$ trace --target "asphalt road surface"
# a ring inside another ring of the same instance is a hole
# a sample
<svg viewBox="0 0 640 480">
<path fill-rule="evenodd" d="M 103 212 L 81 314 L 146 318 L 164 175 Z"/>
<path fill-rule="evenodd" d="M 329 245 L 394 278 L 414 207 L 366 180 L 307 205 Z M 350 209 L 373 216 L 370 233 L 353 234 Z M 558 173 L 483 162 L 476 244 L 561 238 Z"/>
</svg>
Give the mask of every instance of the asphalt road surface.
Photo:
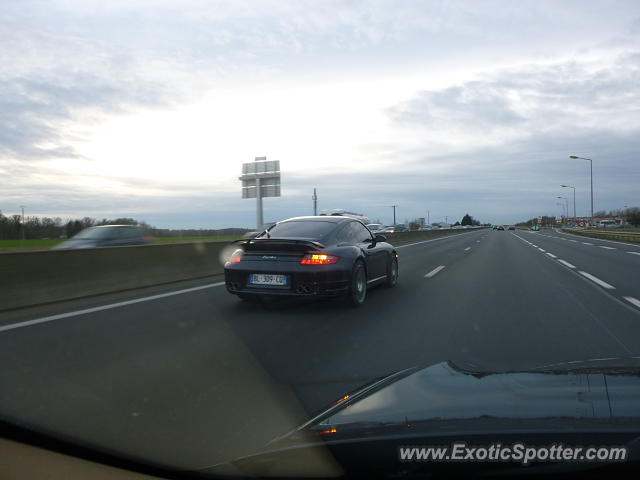
<svg viewBox="0 0 640 480">
<path fill-rule="evenodd" d="M 397 288 L 370 290 L 363 308 L 351 309 L 333 300 L 262 307 L 241 302 L 223 289 L 222 277 L 0 314 L 0 415 L 86 443 L 179 467 L 200 468 L 248 452 L 306 419 L 312 413 L 359 386 L 400 369 L 450 360 L 478 365 L 489 370 L 513 370 L 576 360 L 639 355 L 640 351 L 640 246 L 549 232 L 475 230 L 454 236 L 399 247 L 400 276 Z"/>
</svg>

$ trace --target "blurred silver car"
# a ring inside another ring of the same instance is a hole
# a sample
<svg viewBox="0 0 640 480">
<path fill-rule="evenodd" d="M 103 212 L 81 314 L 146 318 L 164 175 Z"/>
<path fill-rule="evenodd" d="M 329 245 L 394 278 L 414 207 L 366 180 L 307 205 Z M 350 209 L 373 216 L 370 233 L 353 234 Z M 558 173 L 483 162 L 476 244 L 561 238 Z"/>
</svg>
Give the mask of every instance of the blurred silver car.
<svg viewBox="0 0 640 480">
<path fill-rule="evenodd" d="M 86 228 L 68 240 L 57 245 L 52 249 L 76 249 L 102 247 L 141 245 L 146 243 L 142 228 L 132 225 L 105 225 Z"/>
</svg>

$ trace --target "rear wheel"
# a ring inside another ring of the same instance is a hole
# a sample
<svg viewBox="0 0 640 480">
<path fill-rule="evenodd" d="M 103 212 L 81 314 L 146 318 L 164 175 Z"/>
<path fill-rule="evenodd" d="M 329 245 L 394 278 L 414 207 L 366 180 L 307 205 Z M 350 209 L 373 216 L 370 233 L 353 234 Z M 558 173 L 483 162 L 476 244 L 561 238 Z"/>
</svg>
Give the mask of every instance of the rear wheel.
<svg viewBox="0 0 640 480">
<path fill-rule="evenodd" d="M 347 303 L 353 307 L 359 307 L 364 303 L 367 292 L 366 272 L 365 267 L 362 261 L 357 261 L 354 266 L 352 271 L 350 289 L 347 298 Z"/>
<path fill-rule="evenodd" d="M 389 261 L 387 267 L 387 273 L 386 271 L 387 276 L 385 286 L 390 288 L 395 286 L 397 284 L 398 274 L 398 261 L 395 253 L 392 253 Z"/>
</svg>

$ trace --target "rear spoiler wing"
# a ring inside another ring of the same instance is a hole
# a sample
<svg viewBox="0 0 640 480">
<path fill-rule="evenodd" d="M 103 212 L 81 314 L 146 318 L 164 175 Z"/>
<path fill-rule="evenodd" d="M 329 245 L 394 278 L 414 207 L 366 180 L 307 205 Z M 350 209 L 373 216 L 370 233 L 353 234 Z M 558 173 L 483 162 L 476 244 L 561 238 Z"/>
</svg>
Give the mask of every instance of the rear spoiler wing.
<svg viewBox="0 0 640 480">
<path fill-rule="evenodd" d="M 281 239 L 273 238 L 252 238 L 250 239 L 244 239 L 233 241 L 232 244 L 244 247 L 250 250 L 256 247 L 264 246 L 266 247 L 280 245 L 294 247 L 304 247 L 317 250 L 324 249 L 325 245 L 319 242 L 308 240 Z"/>
</svg>

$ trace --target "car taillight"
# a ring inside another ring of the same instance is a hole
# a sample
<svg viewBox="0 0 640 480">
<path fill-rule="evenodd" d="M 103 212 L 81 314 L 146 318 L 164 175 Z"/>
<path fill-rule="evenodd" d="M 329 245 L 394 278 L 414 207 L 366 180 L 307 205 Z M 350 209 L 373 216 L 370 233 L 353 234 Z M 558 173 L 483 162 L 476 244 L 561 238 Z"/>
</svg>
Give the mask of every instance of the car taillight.
<svg viewBox="0 0 640 480">
<path fill-rule="evenodd" d="M 243 255 L 243 251 L 239 249 L 235 251 L 229 259 L 228 261 L 231 263 L 239 263 L 241 260 Z"/>
<path fill-rule="evenodd" d="M 339 257 L 331 255 L 323 254 L 307 254 L 302 258 L 300 263 L 304 265 L 321 265 L 332 264 L 336 263 L 339 259 Z"/>
</svg>

